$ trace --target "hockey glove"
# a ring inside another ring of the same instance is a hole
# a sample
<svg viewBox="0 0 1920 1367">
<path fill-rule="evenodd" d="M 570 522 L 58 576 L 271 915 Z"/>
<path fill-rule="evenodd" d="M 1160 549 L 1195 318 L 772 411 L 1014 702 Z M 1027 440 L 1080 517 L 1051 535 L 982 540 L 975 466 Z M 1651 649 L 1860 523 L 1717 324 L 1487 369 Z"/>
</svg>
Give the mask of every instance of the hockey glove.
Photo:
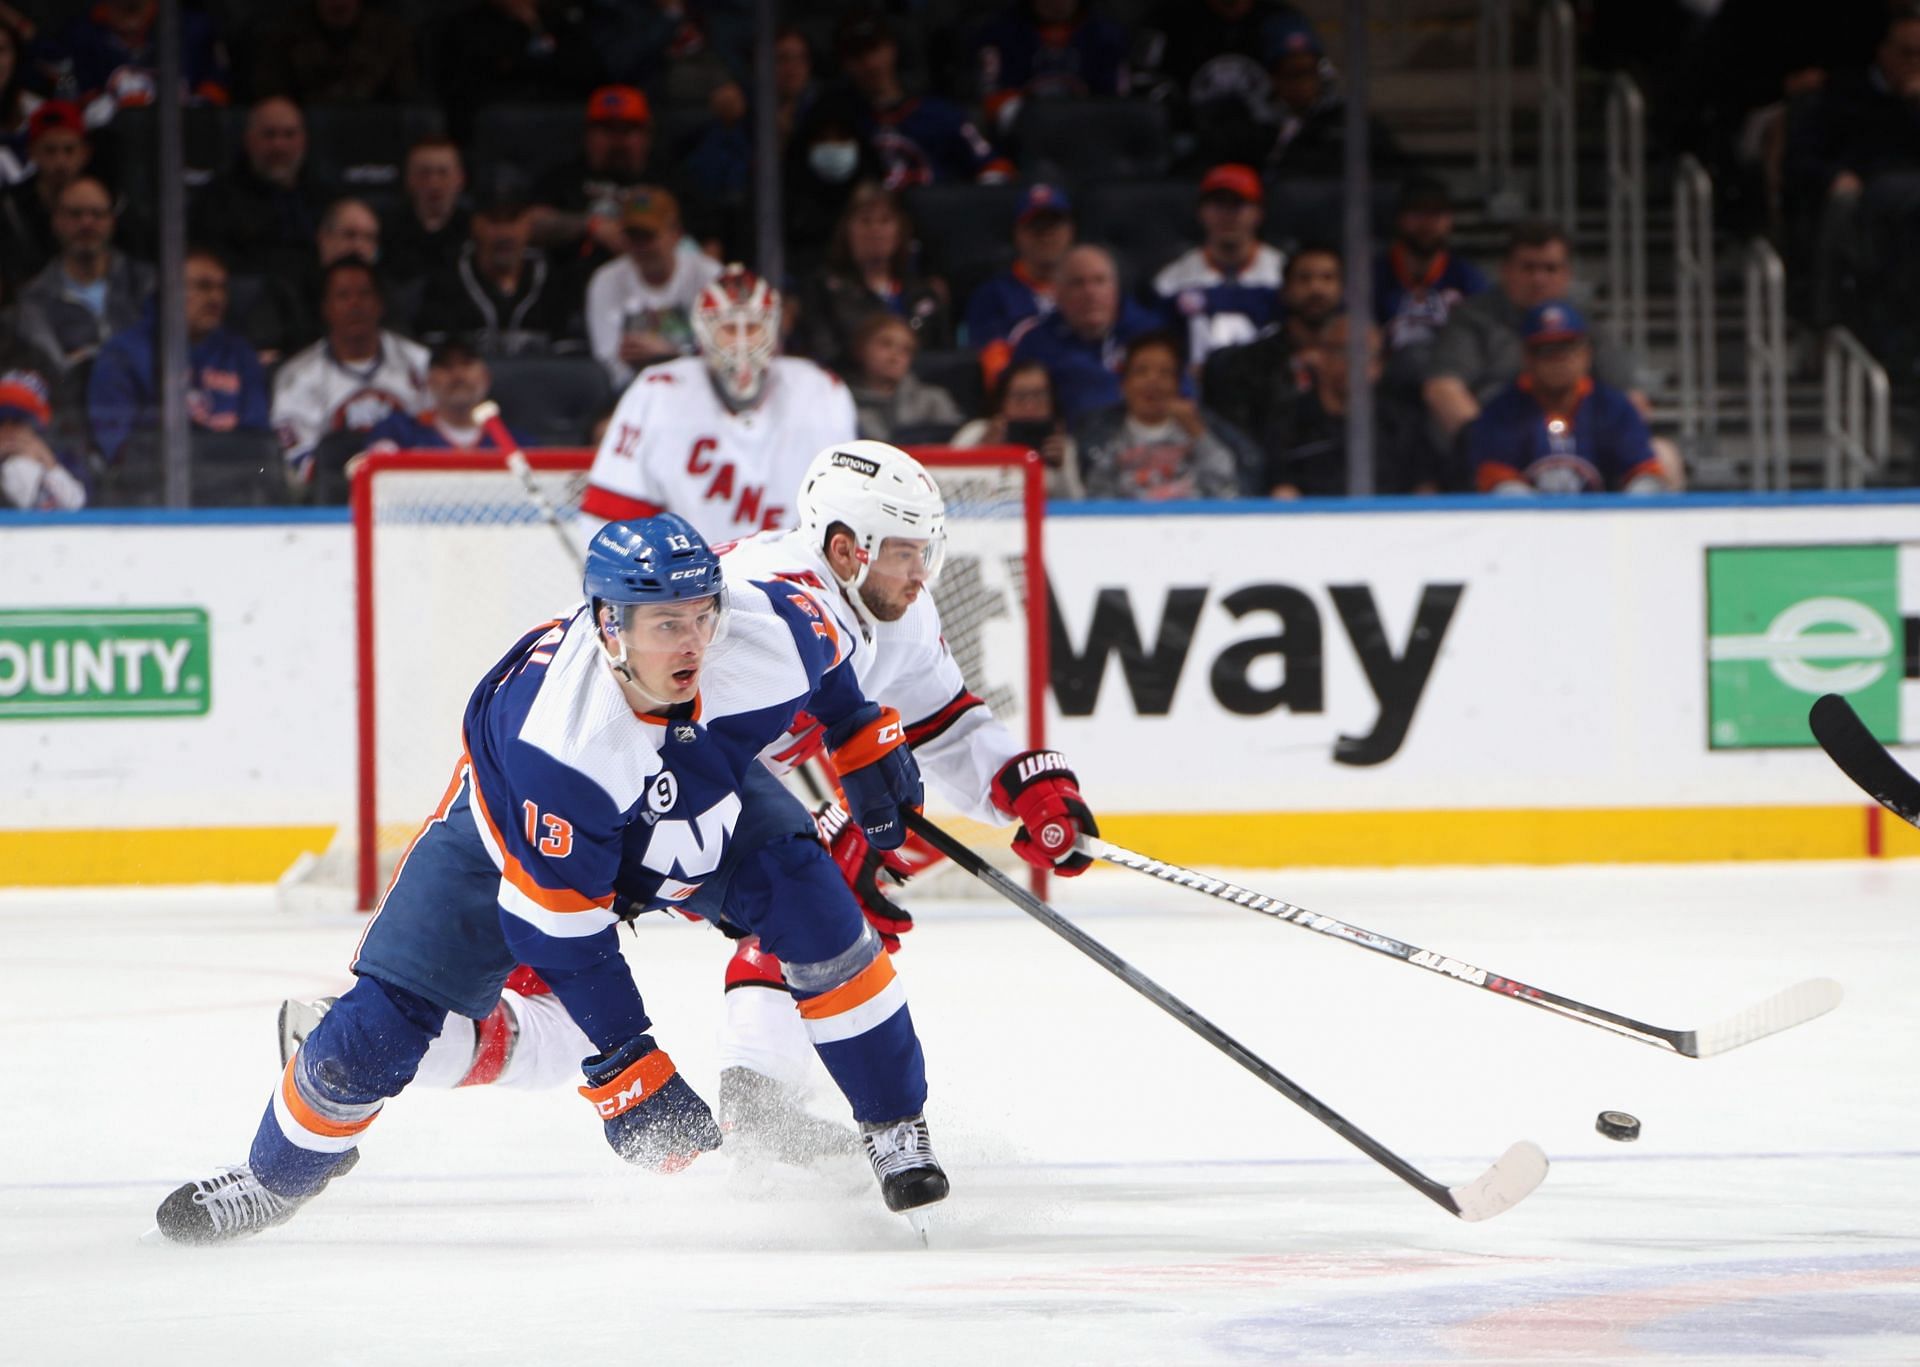
<svg viewBox="0 0 1920 1367">
<path fill-rule="evenodd" d="M 1098 835 L 1097 824 L 1078 790 L 1076 778 L 1060 752 L 1050 751 L 1028 751 L 1010 760 L 993 779 L 989 790 L 994 806 L 1022 823 L 1012 845 L 1015 852 L 1035 867 L 1069 877 L 1082 873 L 1094 861 L 1073 849 L 1077 835 Z"/>
<path fill-rule="evenodd" d="M 899 950 L 899 937 L 914 928 L 911 914 L 888 897 L 885 888 L 903 886 L 913 870 L 896 852 L 883 852 L 873 848 L 860 827 L 849 819 L 844 809 L 837 803 L 827 803 L 814 814 L 817 829 L 870 925 L 878 932 L 888 953 Z"/>
<path fill-rule="evenodd" d="M 708 1107 L 678 1073 L 670 1057 L 643 1033 L 620 1049 L 586 1059 L 582 1065 L 589 1085 L 578 1089 L 601 1116 L 609 1145 L 626 1161 L 661 1172 L 676 1172 L 690 1163 L 702 1152 L 719 1148 L 723 1137 Z"/>
<path fill-rule="evenodd" d="M 826 742 L 839 775 L 848 810 L 873 847 L 884 851 L 898 848 L 907 836 L 901 808 L 918 809 L 924 802 L 924 790 L 916 760 L 906 743 L 898 714 L 892 709 L 869 703 L 826 730 Z"/>
</svg>

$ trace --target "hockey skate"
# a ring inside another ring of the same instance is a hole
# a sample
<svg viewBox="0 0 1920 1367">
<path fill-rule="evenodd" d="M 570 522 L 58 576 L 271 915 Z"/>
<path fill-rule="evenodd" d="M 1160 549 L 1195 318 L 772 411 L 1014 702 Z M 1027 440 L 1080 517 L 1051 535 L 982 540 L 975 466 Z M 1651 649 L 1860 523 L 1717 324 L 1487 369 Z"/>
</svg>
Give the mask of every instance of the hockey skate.
<svg viewBox="0 0 1920 1367">
<path fill-rule="evenodd" d="M 889 1210 L 906 1215 L 911 1224 L 925 1242 L 928 1228 L 922 1208 L 944 1199 L 949 1193 L 949 1181 L 934 1155 L 923 1114 L 892 1122 L 861 1126 L 861 1137 Z"/>
<path fill-rule="evenodd" d="M 251 1235 L 289 1221 L 297 1211 L 358 1162 L 358 1149 L 348 1151 L 327 1179 L 305 1196 L 286 1199 L 268 1190 L 246 1165 L 228 1168 L 215 1177 L 186 1183 L 165 1198 L 156 1212 L 157 1232 L 169 1242 L 200 1245 L 224 1242 Z"/>
<path fill-rule="evenodd" d="M 766 1155 L 783 1162 L 802 1165 L 827 1157 L 852 1154 L 859 1145 L 854 1131 L 809 1113 L 804 1107 L 796 1090 L 749 1068 L 736 1066 L 722 1069 L 719 1094 L 719 1125 L 730 1147 L 738 1143 L 742 1153 Z"/>
<path fill-rule="evenodd" d="M 283 1068 L 301 1044 L 338 999 L 335 995 L 312 1000 L 288 999 L 283 1001 L 278 1014 L 278 1030 L 281 1064 Z"/>
</svg>

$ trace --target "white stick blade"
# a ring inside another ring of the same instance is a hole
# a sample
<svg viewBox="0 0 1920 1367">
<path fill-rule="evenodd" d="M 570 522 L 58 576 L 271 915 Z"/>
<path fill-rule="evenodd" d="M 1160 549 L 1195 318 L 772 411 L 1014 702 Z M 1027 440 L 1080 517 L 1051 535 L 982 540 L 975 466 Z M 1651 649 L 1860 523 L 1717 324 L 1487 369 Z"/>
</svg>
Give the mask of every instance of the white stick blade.
<svg viewBox="0 0 1920 1367">
<path fill-rule="evenodd" d="M 1472 1222 L 1483 1221 L 1503 1213 L 1516 1205 L 1540 1185 L 1548 1173 L 1549 1163 L 1543 1151 L 1530 1141 L 1519 1141 L 1513 1145 L 1484 1173 L 1472 1182 L 1449 1190 L 1461 1219 Z"/>
<path fill-rule="evenodd" d="M 1693 1056 L 1702 1058 L 1725 1052 L 1814 1019 L 1834 1009 L 1844 996 L 1842 985 L 1828 978 L 1805 980 L 1695 1033 Z"/>
</svg>

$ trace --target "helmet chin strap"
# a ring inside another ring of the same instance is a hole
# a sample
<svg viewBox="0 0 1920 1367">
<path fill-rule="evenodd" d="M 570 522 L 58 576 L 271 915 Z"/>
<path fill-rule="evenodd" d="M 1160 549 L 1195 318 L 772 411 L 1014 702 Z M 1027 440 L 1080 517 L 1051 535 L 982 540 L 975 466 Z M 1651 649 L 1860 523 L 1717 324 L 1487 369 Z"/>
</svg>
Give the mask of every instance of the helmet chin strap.
<svg viewBox="0 0 1920 1367">
<path fill-rule="evenodd" d="M 871 567 L 870 558 L 856 547 L 855 553 L 857 569 L 851 577 L 843 578 L 828 557 L 828 567 L 862 623 L 865 635 L 871 640 L 880 622 L 864 598 L 861 589 L 868 577 Z"/>
<path fill-rule="evenodd" d="M 607 633 L 602 634 L 611 634 L 618 647 L 618 656 L 606 654 L 603 646 L 603 656 L 612 672 L 619 676 L 650 705 L 650 710 L 665 710 L 677 705 L 673 700 L 661 698 L 645 686 L 632 668 L 628 656 L 628 645 L 618 631 Z"/>
</svg>

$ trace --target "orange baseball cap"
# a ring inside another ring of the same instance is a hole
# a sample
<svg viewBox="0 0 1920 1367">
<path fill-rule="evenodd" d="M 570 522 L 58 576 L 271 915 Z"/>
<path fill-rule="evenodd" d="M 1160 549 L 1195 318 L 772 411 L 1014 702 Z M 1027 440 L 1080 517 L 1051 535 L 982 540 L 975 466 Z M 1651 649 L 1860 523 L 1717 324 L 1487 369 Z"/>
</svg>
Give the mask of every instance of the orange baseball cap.
<svg viewBox="0 0 1920 1367">
<path fill-rule="evenodd" d="M 644 92 L 634 87 L 625 85 L 606 85 L 594 90 L 588 99 L 586 116 L 589 123 L 607 123 L 611 122 L 644 124 L 651 123 L 650 104 Z"/>
</svg>

